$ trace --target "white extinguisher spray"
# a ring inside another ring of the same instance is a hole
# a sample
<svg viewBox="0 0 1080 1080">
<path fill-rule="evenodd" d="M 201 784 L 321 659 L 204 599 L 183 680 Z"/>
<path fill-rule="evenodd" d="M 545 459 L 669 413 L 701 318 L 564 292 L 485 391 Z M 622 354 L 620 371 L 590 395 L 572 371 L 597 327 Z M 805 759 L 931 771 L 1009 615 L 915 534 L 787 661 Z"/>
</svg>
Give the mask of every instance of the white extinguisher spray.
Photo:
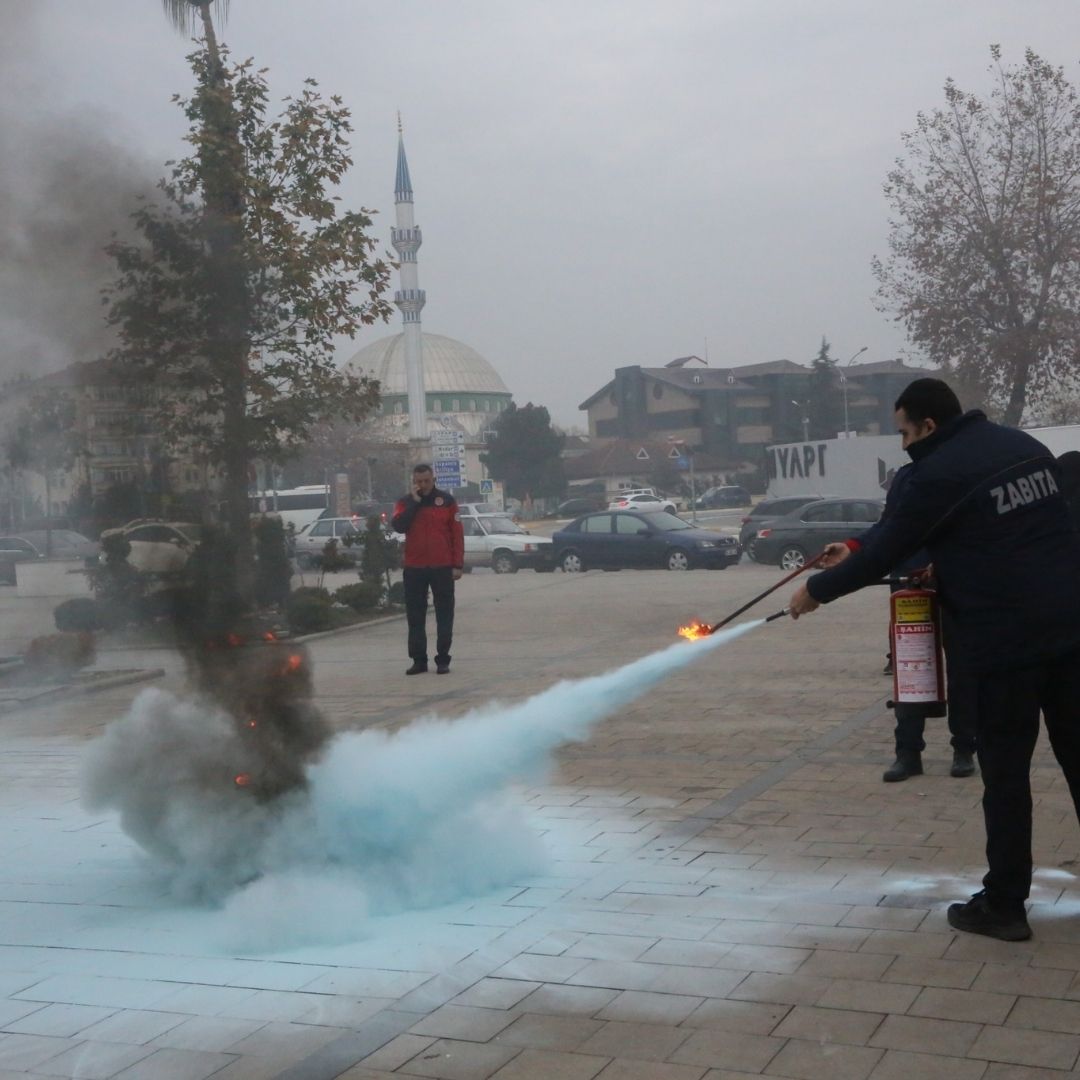
<svg viewBox="0 0 1080 1080">
<path fill-rule="evenodd" d="M 933 589 L 912 587 L 893 592 L 890 598 L 890 632 L 893 658 L 894 700 L 896 704 L 918 704 L 944 707 L 946 702 L 945 681 L 940 615 L 937 594 Z"/>
</svg>

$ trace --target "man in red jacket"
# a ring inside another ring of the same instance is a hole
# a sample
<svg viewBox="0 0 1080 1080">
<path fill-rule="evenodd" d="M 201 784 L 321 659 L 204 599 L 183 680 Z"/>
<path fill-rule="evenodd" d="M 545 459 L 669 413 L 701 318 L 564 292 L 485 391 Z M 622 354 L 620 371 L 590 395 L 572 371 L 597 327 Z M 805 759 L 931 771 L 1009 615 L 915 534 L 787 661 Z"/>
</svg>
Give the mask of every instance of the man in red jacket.
<svg viewBox="0 0 1080 1080">
<path fill-rule="evenodd" d="M 405 674 L 414 675 L 428 671 L 426 620 L 429 588 L 434 602 L 437 632 L 436 671 L 441 675 L 449 672 L 455 601 L 455 582 L 463 575 L 464 539 L 456 502 L 449 493 L 436 488 L 432 466 L 418 463 L 412 471 L 413 491 L 397 502 L 392 519 L 392 528 L 406 537 L 403 575 L 408 629 L 408 653 L 413 662 Z"/>
</svg>

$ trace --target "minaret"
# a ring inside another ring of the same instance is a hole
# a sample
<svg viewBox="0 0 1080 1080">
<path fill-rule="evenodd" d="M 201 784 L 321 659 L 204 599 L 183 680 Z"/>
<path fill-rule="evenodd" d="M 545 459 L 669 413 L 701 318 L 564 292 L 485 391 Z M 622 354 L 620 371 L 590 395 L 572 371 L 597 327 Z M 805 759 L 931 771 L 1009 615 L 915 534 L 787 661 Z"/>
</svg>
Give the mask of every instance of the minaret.
<svg viewBox="0 0 1080 1080">
<path fill-rule="evenodd" d="M 407 384 L 410 440 L 419 456 L 429 438 L 422 355 L 421 312 L 426 300 L 425 293 L 418 286 L 418 269 L 416 255 L 422 241 L 421 229 L 414 222 L 413 194 L 403 140 L 400 113 L 398 119 L 399 139 L 395 186 L 396 227 L 391 230 L 392 244 L 400 257 L 400 288 L 395 294 L 395 302 L 403 316 L 403 339 Z"/>
</svg>

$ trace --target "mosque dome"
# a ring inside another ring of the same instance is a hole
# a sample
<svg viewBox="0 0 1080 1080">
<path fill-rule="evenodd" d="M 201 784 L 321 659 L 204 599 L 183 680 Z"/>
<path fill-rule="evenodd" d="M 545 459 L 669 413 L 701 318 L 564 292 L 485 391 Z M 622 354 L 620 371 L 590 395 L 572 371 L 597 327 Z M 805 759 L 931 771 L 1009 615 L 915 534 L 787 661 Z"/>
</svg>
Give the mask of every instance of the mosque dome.
<svg viewBox="0 0 1080 1080">
<path fill-rule="evenodd" d="M 422 333 L 422 359 L 425 390 L 427 394 L 449 393 L 510 395 L 510 391 L 490 363 L 471 347 L 450 337 L 428 333 Z M 347 365 L 357 371 L 374 375 L 380 382 L 383 397 L 407 394 L 403 332 L 376 341 L 357 352 Z"/>
</svg>

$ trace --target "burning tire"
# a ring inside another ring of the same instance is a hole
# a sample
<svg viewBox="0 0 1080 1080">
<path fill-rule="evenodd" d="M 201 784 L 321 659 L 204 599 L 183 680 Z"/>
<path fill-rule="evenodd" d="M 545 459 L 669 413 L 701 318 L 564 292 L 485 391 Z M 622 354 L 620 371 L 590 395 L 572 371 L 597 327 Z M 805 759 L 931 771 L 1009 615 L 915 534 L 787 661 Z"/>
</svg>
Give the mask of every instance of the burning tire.
<svg viewBox="0 0 1080 1080">
<path fill-rule="evenodd" d="M 666 564 L 668 571 L 685 571 L 691 568 L 690 560 L 687 552 L 682 549 L 674 549 L 667 554 Z"/>
<path fill-rule="evenodd" d="M 568 549 L 562 553 L 559 560 L 559 564 L 562 570 L 566 573 L 573 573 L 584 572 L 585 568 L 584 562 L 580 554 L 575 549 Z"/>
<path fill-rule="evenodd" d="M 806 559 L 806 554 L 803 549 L 795 545 L 791 545 L 784 548 L 780 555 L 778 564 L 782 570 L 789 571 L 800 569 L 805 565 Z"/>
<path fill-rule="evenodd" d="M 506 551 L 497 551 L 492 558 L 492 568 L 496 574 L 509 574 L 516 573 L 518 569 L 517 561 L 512 552 Z"/>
</svg>

